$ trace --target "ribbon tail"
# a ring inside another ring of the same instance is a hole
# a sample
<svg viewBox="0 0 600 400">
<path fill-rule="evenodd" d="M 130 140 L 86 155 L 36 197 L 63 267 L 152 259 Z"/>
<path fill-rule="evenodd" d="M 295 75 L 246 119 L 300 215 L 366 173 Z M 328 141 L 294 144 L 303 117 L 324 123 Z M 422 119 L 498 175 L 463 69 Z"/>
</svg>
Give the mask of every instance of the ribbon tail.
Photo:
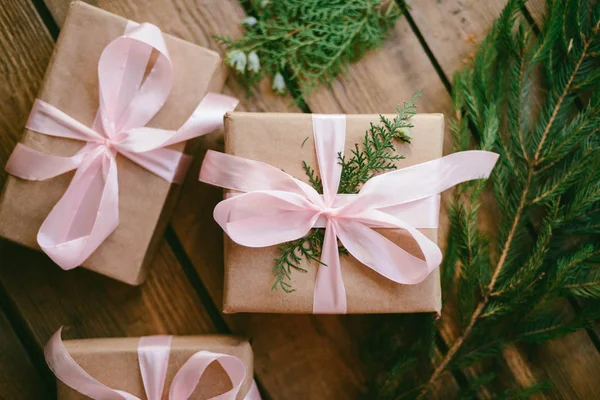
<svg viewBox="0 0 600 400">
<path fill-rule="evenodd" d="M 210 399 L 212 400 L 235 400 L 245 378 L 246 374 L 246 368 L 243 362 L 238 358 L 230 355 L 215 353 L 208 351 L 199 351 L 191 356 L 176 374 L 172 381 L 169 396 L 170 400 L 188 400 L 198 384 L 199 381 L 208 366 L 215 361 L 219 362 L 229 377 L 234 388 L 226 392 Z"/>
<path fill-rule="evenodd" d="M 74 268 L 84 262 L 117 227 L 119 221 L 118 212 L 118 183 L 116 162 L 113 155 L 100 148 L 88 155 L 81 165 L 63 196 L 51 211 L 38 232 L 38 244 L 47 255 L 62 268 L 66 270 Z"/>
<path fill-rule="evenodd" d="M 166 335 L 157 335 L 155 336 L 149 336 L 141 337 L 138 347 L 138 359 L 143 383 L 146 394 L 148 400 L 160 400 L 164 390 L 170 355 L 172 336 Z"/>
<path fill-rule="evenodd" d="M 251 387 L 248 392 L 244 398 L 244 400 L 262 400 L 258 387 L 255 380 L 253 380 L 252 383 Z"/>
<path fill-rule="evenodd" d="M 338 222 L 338 237 L 350 254 L 363 264 L 385 277 L 400 284 L 416 284 L 424 280 L 442 261 L 441 251 L 437 245 L 416 229 L 408 224 L 394 217 L 372 209 L 354 220 Z M 389 224 L 386 226 L 406 230 L 416 242 L 425 259 L 421 259 L 411 254 L 364 224 L 371 225 Z"/>
<path fill-rule="evenodd" d="M 346 295 L 341 269 L 337 240 L 337 233 L 336 225 L 332 222 L 328 220 L 322 249 L 321 262 L 326 265 L 319 265 L 314 292 L 313 311 L 314 314 L 345 314 L 347 310 Z"/>
<path fill-rule="evenodd" d="M 71 157 L 62 157 L 46 154 L 38 151 L 22 144 L 18 143 L 12 153 L 4 169 L 11 175 L 24 179 L 29 180 L 41 181 L 55 177 L 78 168 L 88 151 L 87 147 L 85 147 L 77 153 Z"/>
<path fill-rule="evenodd" d="M 44 351 L 46 362 L 57 378 L 65 384 L 78 392 L 95 400 L 141 400 L 138 398 L 128 393 L 116 390 L 108 387 L 98 381 L 81 368 L 73 359 L 67 351 L 61 338 L 62 327 L 52 337 L 46 345 Z"/>
</svg>

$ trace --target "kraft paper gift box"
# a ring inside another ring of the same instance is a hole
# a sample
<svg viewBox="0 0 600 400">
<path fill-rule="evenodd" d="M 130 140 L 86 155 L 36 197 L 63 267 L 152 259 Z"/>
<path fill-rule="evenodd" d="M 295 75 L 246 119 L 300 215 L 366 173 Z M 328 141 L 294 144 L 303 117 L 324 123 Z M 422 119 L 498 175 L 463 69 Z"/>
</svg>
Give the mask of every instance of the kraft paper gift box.
<svg viewBox="0 0 600 400">
<path fill-rule="evenodd" d="M 318 264 L 303 259 L 301 266 L 308 272 L 292 271 L 291 283 L 295 291 L 291 293 L 284 293 L 281 289 L 271 290 L 274 280 L 271 269 L 278 254 L 277 246 L 262 248 L 245 247 L 234 242 L 225 234 L 225 282 L 223 308 L 225 313 L 248 312 L 283 313 L 313 313 L 313 295 Z M 313 122 L 310 114 L 289 114 L 232 112 L 225 115 L 225 153 L 264 162 L 308 183 L 308 179 L 302 167 L 303 160 L 319 172 L 313 137 Z M 440 269 L 436 268 L 423 282 L 412 285 L 403 285 L 389 280 L 363 265 L 351 256 L 341 255 L 341 269 L 347 297 L 347 313 L 402 313 L 425 312 L 439 313 L 441 309 Z M 397 167 L 402 168 L 442 157 L 443 133 L 443 114 L 416 114 L 412 120 L 414 127 L 410 129 L 412 144 L 397 143 L 398 152 L 406 158 L 397 162 Z M 361 143 L 371 123 L 379 124 L 379 115 L 346 115 L 345 155 L 349 155 L 356 142 Z M 376 230 L 413 255 L 421 256 L 415 242 L 405 231 L 396 229 L 378 229 Z M 438 229 L 418 229 L 430 239 L 437 243 Z M 390 120 L 396 115 L 385 115 Z"/>
<path fill-rule="evenodd" d="M 147 274 L 147 267 L 152 260 L 174 204 L 176 189 L 172 191 L 170 183 L 118 154 L 117 158 L 120 223 L 116 229 L 84 263 L 83 267 L 132 285 L 141 284 Z M 124 33 L 128 20 L 81 2 L 73 2 L 57 42 L 38 97 L 88 126 L 92 124 L 99 106 L 98 63 L 102 51 L 111 41 Z M 186 121 L 207 92 L 220 92 L 225 82 L 225 71 L 217 53 L 171 36 L 163 34 L 173 65 L 173 85 L 167 102 L 146 126 L 177 130 Z M 64 193 L 73 177 L 73 171 L 44 181 L 28 181 L 8 175 L 0 200 L 0 236 L 30 248 L 39 249 L 36 236 L 41 224 Z M 72 156 L 85 144 L 77 140 L 48 136 L 25 129 L 20 143 L 42 152 L 58 156 Z M 177 143 L 168 147 L 182 152 L 186 143 Z"/>
<path fill-rule="evenodd" d="M 142 399 L 146 398 L 142 378 L 138 353 L 141 338 L 123 338 L 64 340 L 64 347 L 75 362 L 88 374 L 104 385 L 110 388 L 127 392 Z M 167 400 L 171 382 L 178 371 L 193 354 L 202 350 L 234 356 L 243 362 L 246 372 L 237 399 L 243 399 L 253 386 L 253 352 L 248 341 L 240 337 L 224 335 L 207 335 L 203 336 L 172 336 L 168 365 L 162 398 Z M 232 381 L 218 361 L 208 366 L 190 398 L 200 400 L 213 398 L 232 389 Z M 57 379 L 57 399 L 62 400 L 81 400 L 89 398 Z M 46 347 L 47 359 L 49 351 Z"/>
</svg>

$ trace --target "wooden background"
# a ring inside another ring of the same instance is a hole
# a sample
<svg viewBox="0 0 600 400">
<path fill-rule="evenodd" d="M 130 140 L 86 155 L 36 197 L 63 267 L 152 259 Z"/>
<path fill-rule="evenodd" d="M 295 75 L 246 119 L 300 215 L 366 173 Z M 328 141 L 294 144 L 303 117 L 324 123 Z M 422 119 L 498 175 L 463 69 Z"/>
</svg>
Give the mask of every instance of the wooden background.
<svg viewBox="0 0 600 400">
<path fill-rule="evenodd" d="M 84 270 L 63 272 L 44 255 L 0 240 L 0 399 L 53 399 L 55 382 L 43 359 L 43 346 L 52 333 L 64 324 L 67 338 L 134 336 L 157 334 L 241 333 L 251 337 L 256 359 L 256 378 L 265 399 L 355 399 L 365 392 L 367 374 L 358 354 L 369 328 L 388 316 L 366 316 L 220 315 L 222 289 L 222 243 L 220 230 L 212 220 L 212 209 L 221 197 L 220 190 L 196 182 L 198 164 L 184 185 L 176 212 L 170 224 L 147 282 L 142 287 L 132 288 Z M 414 0 L 409 14 L 400 18 L 383 50 L 370 53 L 328 88 L 322 88 L 307 101 L 309 111 L 323 113 L 393 113 L 397 104 L 409 98 L 418 88 L 424 88 L 419 111 L 451 113 L 450 94 L 452 74 L 469 62 L 474 50 L 505 4 L 504 0 Z M 0 164 L 4 164 L 21 133 L 39 87 L 70 0 L 0 0 Z M 496 362 L 502 384 L 514 387 L 544 380 L 552 381 L 553 389 L 537 398 L 562 399 L 600 399 L 600 343 L 597 330 L 589 329 L 532 350 L 508 348 Z M 169 33 L 222 52 L 211 35 L 241 35 L 240 21 L 247 15 L 239 0 L 90 0 L 92 4 L 134 20 L 153 22 Z M 225 91 L 242 99 L 240 109 L 249 111 L 298 112 L 289 99 L 273 96 L 266 81 L 250 100 L 245 98 L 239 85 L 231 78 Z M 446 377 L 438 386 L 437 399 L 451 399 L 464 384 L 476 376 L 477 370 L 468 370 Z M 544 14 L 544 0 L 531 0 L 523 11 L 532 25 L 540 24 Z M 442 318 L 442 333 L 437 345 L 442 348 L 452 341 L 455 334 L 452 324 Z M 207 146 L 220 146 L 216 134 L 204 140 Z M 485 386 L 476 397 L 492 398 Z M 570 313 L 578 305 L 565 304 Z"/>
</svg>

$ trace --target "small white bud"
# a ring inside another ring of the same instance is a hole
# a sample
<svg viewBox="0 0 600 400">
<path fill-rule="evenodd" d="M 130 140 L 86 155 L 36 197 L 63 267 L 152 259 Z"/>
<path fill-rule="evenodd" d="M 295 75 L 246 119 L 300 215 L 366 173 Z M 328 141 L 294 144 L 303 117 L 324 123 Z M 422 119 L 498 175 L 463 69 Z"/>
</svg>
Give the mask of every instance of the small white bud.
<svg viewBox="0 0 600 400">
<path fill-rule="evenodd" d="M 258 56 L 256 52 L 254 51 L 253 51 L 248 54 L 248 71 L 253 72 L 258 72 L 260 68 L 260 61 Z"/>
<path fill-rule="evenodd" d="M 272 89 L 277 93 L 282 95 L 286 93 L 286 86 L 284 78 L 282 74 L 278 72 L 274 77 L 273 80 Z"/>
<path fill-rule="evenodd" d="M 249 17 L 244 18 L 241 23 L 244 26 L 248 28 L 250 28 L 256 25 L 258 21 L 257 20 L 256 18 L 252 16 L 247 16 Z"/>
<path fill-rule="evenodd" d="M 270 0 L 262 0 L 260 4 L 261 9 L 262 8 L 265 8 L 267 6 L 271 3 Z"/>
<path fill-rule="evenodd" d="M 399 129 L 400 133 L 402 133 L 400 134 L 407 138 L 412 139 L 412 135 L 409 129 L 407 128 L 403 128 Z"/>
<path fill-rule="evenodd" d="M 236 49 L 227 53 L 226 58 L 226 64 L 232 67 L 239 72 L 244 72 L 246 67 L 247 59 L 246 54 L 242 50 Z"/>
</svg>

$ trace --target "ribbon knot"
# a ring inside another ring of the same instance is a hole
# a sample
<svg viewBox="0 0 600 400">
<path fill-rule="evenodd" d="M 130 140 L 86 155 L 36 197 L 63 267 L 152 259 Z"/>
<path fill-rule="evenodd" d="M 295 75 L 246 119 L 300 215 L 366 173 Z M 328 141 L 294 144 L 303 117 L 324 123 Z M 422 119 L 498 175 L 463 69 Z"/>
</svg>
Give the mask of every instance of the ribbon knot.
<svg viewBox="0 0 600 400">
<path fill-rule="evenodd" d="M 341 209 L 339 208 L 329 207 L 325 207 L 318 213 L 328 219 L 334 218 L 336 215 L 336 213 Z"/>
<path fill-rule="evenodd" d="M 347 308 L 338 247 L 338 240 L 350 254 L 367 267 L 395 282 L 402 284 L 415 284 L 421 282 L 441 263 L 442 255 L 438 246 L 417 229 L 437 227 L 439 214 L 439 193 L 461 182 L 488 177 L 498 157 L 495 153 L 483 151 L 470 151 L 457 153 L 435 160 L 375 176 L 365 183 L 356 195 L 337 194 L 342 169 L 337 157 L 344 151 L 346 120 L 344 115 L 313 115 L 313 133 L 319 170 L 323 187 L 323 197 L 309 185 L 268 164 L 222 153 L 210 152 L 206 155 L 200 174 L 200 181 L 243 193 L 228 198 L 219 203 L 214 210 L 214 218 L 234 242 L 249 247 L 266 247 L 302 238 L 313 228 L 325 228 L 321 259 L 324 266 L 319 266 L 314 290 L 313 313 L 345 313 Z M 392 228 L 405 230 L 412 236 L 423 255 L 423 259 L 414 256 L 377 232 L 372 228 Z"/>
<path fill-rule="evenodd" d="M 167 147 L 214 131 L 221 126 L 225 112 L 233 110 L 239 101 L 231 97 L 212 93 L 207 94 L 180 129 L 176 130 L 153 128 L 146 126 L 161 109 L 169 96 L 173 80 L 173 68 L 162 33 L 156 26 L 146 23 L 139 25 L 130 21 L 124 34 L 115 39 L 106 46 L 98 60 L 99 106 L 93 125 L 89 127 L 41 99 L 36 100 L 26 127 L 41 134 L 79 140 L 87 143 L 72 157 L 61 157 L 45 154 L 21 144 L 17 145 L 5 167 L 10 174 L 29 180 L 45 180 L 72 170 L 76 172 L 64 195 L 54 207 L 40 228 L 37 239 L 42 250 L 64 269 L 72 269 L 82 264 L 119 225 L 117 164 L 114 156 L 118 153 L 169 182 L 178 183 L 182 181 L 190 161 L 187 155 Z M 158 55 L 149 73 L 145 74 L 153 52 Z"/>
<path fill-rule="evenodd" d="M 214 362 L 219 362 L 231 381 L 233 388 L 226 392 L 210 399 L 217 400 L 235 400 L 246 377 L 247 372 L 244 363 L 235 356 L 207 351 L 200 351 L 193 354 L 176 373 L 171 383 L 168 400 L 188 400 L 193 393 L 208 366 Z M 91 376 L 76 363 L 67 351 L 61 338 L 62 327 L 49 340 L 44 350 L 46 360 L 48 365 L 58 379 L 68 386 L 80 393 L 95 400 L 140 400 L 138 397 L 127 392 L 111 388 L 103 384 Z M 147 400 L 160 400 L 163 394 L 169 363 L 171 343 L 174 337 L 167 335 L 141 337 L 137 351 L 141 376 Z M 243 399 L 248 400 L 262 400 L 254 380 L 250 389 Z"/>
</svg>

